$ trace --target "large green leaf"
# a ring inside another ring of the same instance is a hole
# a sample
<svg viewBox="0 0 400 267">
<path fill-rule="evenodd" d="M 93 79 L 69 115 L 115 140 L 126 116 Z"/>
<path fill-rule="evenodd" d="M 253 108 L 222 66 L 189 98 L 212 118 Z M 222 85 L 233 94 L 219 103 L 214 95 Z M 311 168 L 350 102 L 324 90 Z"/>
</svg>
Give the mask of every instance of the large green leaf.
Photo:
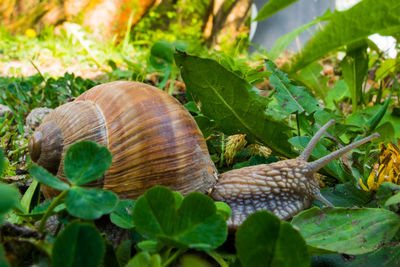
<svg viewBox="0 0 400 267">
<path fill-rule="evenodd" d="M 118 203 L 118 197 L 115 193 L 101 189 L 94 188 L 72 187 L 70 191 L 67 194 L 65 201 L 66 207 L 69 213 L 74 216 L 85 219 L 96 219 L 100 217 L 105 214 L 112 212 Z"/>
<path fill-rule="evenodd" d="M 360 209 L 340 208 L 327 208 L 321 209 L 314 207 L 295 216 L 291 223 L 298 228 L 309 246 L 318 249 L 340 253 L 351 254 L 355 255 L 362 254 L 375 250 L 378 246 L 389 242 L 399 229 L 400 225 L 400 221 L 398 215 L 388 210 L 365 208 Z"/>
<path fill-rule="evenodd" d="M 377 33 L 384 35 L 391 35 L 400 32 L 400 2 L 397 0 L 363 0 L 348 10 L 341 12 L 336 11 L 331 17 L 330 21 L 308 42 L 291 67 L 291 71 L 296 71 L 327 54 L 329 52 L 333 50 L 368 37 L 372 34 Z"/>
<path fill-rule="evenodd" d="M 101 146 L 91 141 L 80 141 L 70 146 L 67 151 L 65 156 L 64 165 L 64 170 L 68 180 L 74 185 L 82 185 L 94 180 L 100 177 L 111 166 L 112 158 L 111 154 L 106 147 Z"/>
<path fill-rule="evenodd" d="M 269 0 L 263 7 L 257 15 L 255 19 L 257 21 L 263 20 L 267 18 L 295 2 L 299 1 L 297 0 Z"/>
<path fill-rule="evenodd" d="M 305 242 L 298 231 L 294 229 L 290 223 L 282 221 L 273 214 L 267 211 L 259 211 L 249 216 L 238 229 L 236 234 L 235 243 L 237 254 L 243 266 L 309 266 L 311 259 Z"/>
<path fill-rule="evenodd" d="M 266 62 L 267 70 L 272 72 L 269 78 L 272 85 L 276 91 L 274 95 L 276 99 L 284 111 L 289 114 L 294 113 L 302 113 L 304 112 L 308 115 L 320 109 L 318 100 L 309 92 L 304 87 L 293 84 L 288 78 L 286 74 L 278 70 L 275 64 L 272 61 L 268 60 Z"/>
<path fill-rule="evenodd" d="M 55 241 L 52 253 L 52 266 L 57 267 L 71 267 L 73 266 L 98 267 L 101 261 L 105 250 L 103 241 L 98 230 L 91 225 L 74 222 L 68 225 Z"/>
<path fill-rule="evenodd" d="M 202 114 L 215 121 L 216 128 L 227 134 L 235 134 L 242 133 L 246 134 L 250 141 L 258 141 L 263 143 L 275 151 L 288 157 L 295 155 L 287 141 L 291 135 L 289 127 L 282 122 L 276 120 L 268 114 L 266 98 L 259 96 L 257 89 L 231 71 L 229 71 L 213 60 L 191 56 L 178 51 L 175 55 L 176 64 L 180 67 L 183 78 L 187 87 L 188 93 L 192 94 L 200 101 Z"/>
<path fill-rule="evenodd" d="M 185 197 L 179 206 L 176 205 L 176 199 L 171 190 L 165 187 L 158 186 L 149 190 L 135 202 L 133 213 L 133 220 L 137 231 L 141 234 L 151 239 L 156 239 L 173 246 L 183 248 L 213 249 L 221 245 L 225 240 L 227 236 L 227 226 L 225 221 L 222 216 L 218 213 L 215 205 L 211 198 L 198 192 L 193 192 Z"/>
</svg>

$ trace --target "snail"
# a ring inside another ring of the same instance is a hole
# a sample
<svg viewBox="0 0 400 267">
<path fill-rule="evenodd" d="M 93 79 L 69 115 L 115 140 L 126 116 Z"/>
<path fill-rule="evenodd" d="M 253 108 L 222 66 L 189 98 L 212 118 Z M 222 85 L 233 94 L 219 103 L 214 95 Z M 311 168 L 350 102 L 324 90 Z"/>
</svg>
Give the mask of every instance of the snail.
<svg viewBox="0 0 400 267">
<path fill-rule="evenodd" d="M 63 169 L 63 158 L 70 145 L 81 140 L 91 140 L 107 147 L 113 155 L 112 165 L 102 177 L 90 184 L 110 190 L 118 194 L 121 199 L 136 198 L 152 186 L 163 185 L 185 194 L 196 190 L 209 194 L 214 200 L 226 202 L 232 208 L 232 215 L 228 222 L 230 228 L 237 228 L 248 215 L 258 210 L 267 209 L 282 219 L 289 219 L 302 210 L 310 206 L 315 197 L 328 205 L 332 205 L 320 195 L 318 180 L 312 175 L 327 164 L 350 150 L 379 136 L 375 134 L 358 141 L 313 162 L 307 162 L 315 146 L 327 129 L 334 121 L 330 121 L 317 132 L 299 157 L 268 164 L 263 164 L 229 171 L 219 175 L 209 155 L 206 143 L 201 132 L 191 115 L 176 99 L 157 88 L 142 83 L 134 82 L 117 81 L 96 86 L 84 93 L 73 101 L 57 108 L 46 116 L 29 141 L 29 150 L 32 160 L 54 174 L 60 179 L 66 181 Z M 54 197 L 57 192 L 45 186 L 43 192 L 46 198 Z"/>
</svg>

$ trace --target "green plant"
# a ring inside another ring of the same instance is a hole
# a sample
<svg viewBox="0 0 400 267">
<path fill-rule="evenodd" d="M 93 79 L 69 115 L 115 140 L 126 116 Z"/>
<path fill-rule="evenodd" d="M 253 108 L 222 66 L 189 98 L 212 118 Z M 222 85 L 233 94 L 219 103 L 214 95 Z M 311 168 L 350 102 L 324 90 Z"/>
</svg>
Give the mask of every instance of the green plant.
<svg viewBox="0 0 400 267">
<path fill-rule="evenodd" d="M 192 5 L 180 5 L 185 1 L 178 1 L 164 13 L 170 23 L 165 23 L 155 8 L 131 33 L 129 24 L 123 42 L 96 42 L 80 25 L 71 25 L 56 35 L 49 26 L 36 38 L 10 34 L 2 28 L 0 32 L 0 61 L 33 59 L 39 74 L 28 77 L 0 77 L 0 103 L 9 105 L 14 115 L 0 118 L 0 142 L 5 154 L 0 154 L 0 170 L 2 181 L 12 183 L 17 171 L 27 169 L 31 164 L 26 152 L 27 139 L 23 135 L 24 119 L 30 110 L 39 106 L 56 107 L 72 99 L 99 82 L 69 74 L 56 78 L 41 72 L 39 65 L 50 56 L 60 58 L 64 65 L 78 60 L 84 68 L 93 67 L 109 71 L 105 79 L 112 80 L 120 79 L 146 81 L 151 73 L 156 75 L 155 85 L 172 93 L 174 80 L 184 80 L 186 87 L 187 108 L 194 117 L 207 140 L 209 151 L 220 172 L 240 167 L 275 162 L 283 156 L 292 158 L 302 151 L 319 127 L 333 118 L 338 122 L 316 146 L 311 157 L 320 158 L 339 147 L 375 132 L 381 133 L 380 142 L 394 142 L 400 136 L 399 99 L 399 56 L 390 59 L 366 37 L 375 32 L 399 38 L 399 4 L 393 0 L 378 1 L 364 0 L 345 12 L 329 12 L 279 39 L 273 49 L 264 54 L 238 55 L 239 48 L 222 53 L 208 50 L 201 46 L 203 42 L 200 27 L 205 1 L 197 1 Z M 178 193 L 159 186 L 150 189 L 136 200 L 119 200 L 112 192 L 84 187 L 88 181 L 103 174 L 110 162 L 106 149 L 85 141 L 71 147 L 67 154 L 71 156 L 65 163 L 67 180 L 62 182 L 36 165 L 31 168 L 31 175 L 38 177 L 27 188 L 18 190 L 12 185 L 0 184 L 0 225 L 35 233 L 30 238 L 18 233 L 15 237 L 1 229 L 0 266 L 8 265 L 6 260 L 23 258 L 33 264 L 60 266 L 159 266 L 176 265 L 187 266 L 212 264 L 223 266 L 324 266 L 328 263 L 333 266 L 400 266 L 399 221 L 400 183 L 397 166 L 399 151 L 394 147 L 388 152 L 387 145 L 380 145 L 379 167 L 373 166 L 378 156 L 377 142 L 357 148 L 348 157 L 330 163 L 321 172 L 321 193 L 335 208 L 320 208 L 323 204 L 316 199 L 311 208 L 296 215 L 292 220 L 282 221 L 268 211 L 254 213 L 230 236 L 237 240 L 233 243 L 227 232 L 226 222 L 231 212 L 227 204 L 213 201 L 206 195 L 194 192 L 184 197 Z M 298 55 L 290 58 L 281 53 L 298 34 L 321 22 L 321 28 Z M 129 232 L 128 239 L 114 247 L 96 224 L 107 216 L 117 229 Z M 257 19 L 264 19 L 295 1 L 276 1 L 270 0 Z M 40 202 L 40 187 L 39 181 L 61 191 L 57 198 Z M 359 180 L 370 181 L 367 177 L 378 178 L 368 192 L 360 189 Z M 45 225 L 50 223 L 49 216 L 58 214 L 56 231 L 48 231 Z M 253 151 L 255 146 L 272 148 L 272 154 Z M 19 248 L 23 256 L 14 256 L 9 244 Z M 390 173 L 391 183 L 382 183 L 385 173 Z M 228 140 L 235 140 L 237 133 L 238 147 L 234 149 Z M 10 72 L 19 75 L 24 71 L 14 67 Z M 161 25 L 149 30 L 154 21 Z M 181 7 L 184 13 L 171 12 Z M 20 265 L 15 259 L 11 264 Z M 182 29 L 181 22 L 188 26 Z M 39 225 L 40 233 L 34 227 Z"/>
<path fill-rule="evenodd" d="M 61 181 L 42 168 L 36 165 L 32 166 L 30 170 L 31 174 L 42 183 L 55 189 L 62 191 L 52 202 L 41 220 L 39 227 L 39 231 L 43 232 L 47 219 L 52 215 L 55 208 L 64 202 L 67 210 L 72 215 L 84 219 L 96 219 L 113 211 L 118 201 L 118 197 L 114 193 L 100 189 L 87 188 L 83 188 L 82 185 L 86 184 L 100 177 L 111 165 L 111 153 L 104 147 L 100 147 L 95 143 L 88 141 L 81 141 L 71 146 L 67 151 L 64 162 L 64 171 L 68 180 L 69 184 Z"/>
</svg>

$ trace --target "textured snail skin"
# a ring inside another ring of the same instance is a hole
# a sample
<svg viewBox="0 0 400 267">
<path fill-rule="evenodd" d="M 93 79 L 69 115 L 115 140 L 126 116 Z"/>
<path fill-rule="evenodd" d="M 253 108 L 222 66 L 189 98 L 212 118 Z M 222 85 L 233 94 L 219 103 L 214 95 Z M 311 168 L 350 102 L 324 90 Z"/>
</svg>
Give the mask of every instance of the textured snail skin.
<svg viewBox="0 0 400 267">
<path fill-rule="evenodd" d="M 343 147 L 343 148 L 313 162 L 307 162 L 318 141 L 322 136 L 329 126 L 335 123 L 332 119 L 322 127 L 313 137 L 303 152 L 298 158 L 281 161 L 269 164 L 263 164 L 229 171 L 220 175 L 218 182 L 213 188 L 210 195 L 214 200 L 226 202 L 232 208 L 232 214 L 228 222 L 229 229 L 236 229 L 248 216 L 256 211 L 263 210 L 269 210 L 283 220 L 289 219 L 301 211 L 310 207 L 314 199 L 317 199 L 329 206 L 334 206 L 321 195 L 318 180 L 314 175 L 317 171 L 330 162 L 351 150 L 375 138 L 380 137 L 377 133 Z"/>
<path fill-rule="evenodd" d="M 42 124 L 36 131 L 45 136 L 50 124 L 57 125 L 59 129 L 53 130 L 62 132 L 61 159 L 58 166 L 51 168 L 57 170 L 57 177 L 65 181 L 62 158 L 70 145 L 81 140 L 91 140 L 107 147 L 113 156 L 112 165 L 103 177 L 92 183 L 91 186 L 103 187 L 116 193 L 122 198 L 135 198 L 142 194 L 148 189 L 156 185 L 164 185 L 184 194 L 194 191 L 205 192 L 215 184 L 217 179 L 217 172 L 213 163 L 210 158 L 205 141 L 201 132 L 192 117 L 180 103 L 171 96 L 157 88 L 145 84 L 133 82 L 113 82 L 97 86 L 87 91 L 74 101 L 61 106 L 46 116 Z M 58 161 L 53 159 L 40 157 L 36 162 L 43 167 L 45 162 Z M 43 155 L 43 148 L 53 141 L 48 138 L 42 138 L 40 147 Z M 51 197 L 58 193 L 46 188 L 44 191 L 45 197 Z M 33 148 L 36 144 L 32 142 L 31 155 L 36 153 Z"/>
<path fill-rule="evenodd" d="M 269 210 L 279 217 L 284 220 L 289 219 L 302 210 L 310 206 L 314 198 L 315 190 L 319 190 L 318 180 L 313 175 L 307 167 L 306 162 L 298 159 L 291 159 L 268 164 L 263 164 L 226 172 L 220 175 L 219 180 L 211 193 L 211 197 L 216 200 L 225 202 L 232 208 L 232 215 L 227 223 L 232 228 L 236 228 L 251 214 L 258 210 Z"/>
</svg>

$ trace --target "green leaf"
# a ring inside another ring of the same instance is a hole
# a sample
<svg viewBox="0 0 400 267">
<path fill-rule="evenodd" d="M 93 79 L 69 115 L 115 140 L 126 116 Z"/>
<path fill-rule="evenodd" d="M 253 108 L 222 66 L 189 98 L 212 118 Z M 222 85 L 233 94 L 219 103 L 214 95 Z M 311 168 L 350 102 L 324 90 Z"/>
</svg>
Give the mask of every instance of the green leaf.
<svg viewBox="0 0 400 267">
<path fill-rule="evenodd" d="M 310 257 L 304 240 L 298 231 L 293 228 L 288 222 L 281 221 L 278 217 L 267 211 L 259 211 L 249 216 L 238 229 L 236 233 L 235 242 L 238 257 L 243 266 L 310 266 Z"/>
<path fill-rule="evenodd" d="M 274 95 L 276 99 L 285 112 L 289 114 L 296 113 L 301 113 L 305 112 L 307 116 L 308 115 L 320 109 L 318 100 L 310 93 L 303 87 L 294 85 L 288 78 L 286 74 L 278 70 L 275 64 L 272 61 L 268 60 L 265 63 L 267 67 L 267 70 L 271 71 L 272 73 L 269 78 L 272 85 L 276 91 Z"/>
<path fill-rule="evenodd" d="M 218 213 L 226 220 L 228 220 L 230 217 L 232 212 L 230 206 L 224 202 L 215 202 L 216 210 L 217 208 L 217 213 Z"/>
<path fill-rule="evenodd" d="M 199 115 L 193 118 L 195 119 L 197 125 L 198 125 L 203 134 L 204 138 L 206 138 L 212 134 L 212 133 L 215 128 L 215 122 L 206 117 L 202 115 Z"/>
<path fill-rule="evenodd" d="M 400 193 L 398 193 L 388 199 L 385 203 L 385 206 L 388 206 L 400 203 Z"/>
<path fill-rule="evenodd" d="M 186 109 L 190 112 L 198 115 L 199 113 L 200 115 L 200 111 L 197 106 L 197 105 L 194 101 L 190 101 L 184 105 Z"/>
<path fill-rule="evenodd" d="M 18 190 L 15 187 L 1 183 L 0 184 L 0 224 L 2 223 L 3 215 L 9 211 L 12 208 L 18 204 L 18 202 L 20 194 Z"/>
<path fill-rule="evenodd" d="M 400 245 L 396 246 L 392 246 L 384 247 L 370 253 L 358 256 L 357 256 L 345 267 L 372 266 L 400 266 Z"/>
<path fill-rule="evenodd" d="M 156 239 L 176 247 L 184 248 L 212 249 L 221 245 L 225 240 L 227 236 L 227 226 L 225 221 L 217 211 L 214 203 L 211 198 L 198 192 L 194 192 L 186 196 L 179 207 L 176 204 L 176 199 L 171 190 L 165 187 L 157 186 L 149 190 L 136 201 L 133 212 L 133 220 L 137 231 L 144 236 L 154 240 Z"/>
<path fill-rule="evenodd" d="M 144 240 L 137 243 L 137 247 L 141 250 L 146 251 L 151 253 L 155 253 L 160 251 L 165 245 L 160 242 L 161 241 L 148 240 Z"/>
<path fill-rule="evenodd" d="M 35 192 L 37 192 L 39 187 L 39 183 L 37 180 L 33 180 L 31 184 L 24 194 L 20 202 L 22 207 L 24 208 L 25 212 L 29 213 L 31 208 L 32 200 L 34 198 L 35 194 Z"/>
<path fill-rule="evenodd" d="M 381 184 L 380 184 L 377 191 L 376 196 L 377 202 L 379 206 L 386 206 L 386 201 L 393 196 L 399 193 L 400 191 L 400 185 L 394 184 L 389 182 L 385 182 Z"/>
<path fill-rule="evenodd" d="M 366 38 L 375 33 L 379 33 L 382 35 L 391 35 L 400 32 L 400 4 L 398 0 L 386 0 L 382 1 L 370 0 L 363 0 L 348 10 L 341 12 L 336 11 L 331 17 L 330 21 L 324 26 L 322 30 L 316 33 L 314 37 L 310 39 L 296 59 L 290 70 L 292 72 L 296 71 L 327 54 L 329 52 L 349 44 Z"/>
<path fill-rule="evenodd" d="M 321 74 L 323 68 L 318 62 L 314 62 L 314 63 L 309 65 L 301 70 L 299 73 L 292 73 L 289 78 L 293 79 L 299 83 L 302 84 L 311 91 L 315 91 L 316 96 L 324 100 L 326 93 L 329 89 L 327 86 L 329 79 L 328 77 Z"/>
<path fill-rule="evenodd" d="M 269 115 L 266 108 L 268 103 L 266 98 L 259 96 L 259 92 L 247 82 L 232 72 L 226 69 L 213 60 L 192 56 L 179 52 L 175 54 L 175 61 L 180 68 L 183 79 L 187 87 L 188 94 L 192 94 L 200 101 L 202 114 L 210 119 L 214 120 L 216 128 L 226 134 L 236 134 L 241 133 L 246 134 L 249 141 L 252 142 L 259 141 L 278 153 L 289 157 L 295 154 L 287 141 L 291 135 L 289 127 L 281 121 L 277 121 L 273 117 Z"/>
<path fill-rule="evenodd" d="M 360 207 L 367 205 L 373 198 L 373 194 L 364 191 L 359 189 L 350 182 L 348 182 L 343 184 L 339 184 L 332 188 L 325 188 L 321 190 L 321 194 L 327 199 L 335 206 L 340 207 L 348 207 L 350 208 L 355 206 Z M 318 203 L 321 208 L 324 204 L 317 200 L 315 200 L 314 203 Z"/>
<path fill-rule="evenodd" d="M 65 200 L 66 207 L 69 213 L 74 216 L 84 219 L 95 219 L 99 218 L 103 215 L 112 212 L 118 203 L 118 197 L 115 193 L 101 189 L 93 188 L 72 187 L 68 193 Z"/>
<path fill-rule="evenodd" d="M 354 113 L 358 108 L 358 102 L 360 101 L 362 94 L 362 87 L 367 74 L 368 74 L 368 55 L 367 50 L 368 46 L 366 40 L 363 40 L 350 45 L 349 45 L 346 56 L 341 63 L 343 77 L 350 90 L 351 95 L 352 99 L 352 108 Z"/>
<path fill-rule="evenodd" d="M 356 255 L 362 254 L 373 251 L 377 247 L 390 241 L 400 227 L 400 222 L 397 214 L 387 210 L 366 208 L 359 209 L 341 208 L 328 208 L 320 209 L 315 207 L 302 212 L 294 217 L 292 221 L 293 225 L 298 228 L 309 246 L 318 249 L 340 253 Z"/>
<path fill-rule="evenodd" d="M 110 215 L 110 219 L 112 223 L 113 223 L 119 227 L 125 229 L 130 229 L 134 227 L 133 221 L 132 219 L 132 215 L 134 204 L 134 200 L 120 200 L 118 204 L 114 210 Z"/>
<path fill-rule="evenodd" d="M 120 266 L 115 252 L 113 244 L 108 240 L 104 240 L 105 248 L 105 253 L 103 257 L 102 262 L 103 266 L 107 267 L 108 266 L 116 266 L 116 267 Z"/>
<path fill-rule="evenodd" d="M 165 40 L 161 40 L 156 42 L 152 45 L 150 52 L 151 57 L 153 57 L 155 61 L 156 65 L 153 65 L 153 67 L 162 67 L 165 61 L 166 64 L 167 63 L 171 64 L 173 63 L 174 45 L 171 43 Z M 160 63 L 159 61 L 164 61 Z M 158 62 L 156 61 L 159 60 Z"/>
<path fill-rule="evenodd" d="M 131 257 L 131 251 L 132 241 L 130 240 L 125 240 L 119 245 L 116 251 L 116 256 L 120 266 L 125 266 Z"/>
<path fill-rule="evenodd" d="M 366 136 L 372 133 L 376 128 L 383 118 L 388 108 L 390 100 L 391 100 L 393 89 L 392 90 L 390 94 L 390 95 L 385 102 L 379 109 L 377 113 L 368 120 L 365 125 L 367 129 L 366 133 L 365 134 Z"/>
<path fill-rule="evenodd" d="M 63 182 L 48 172 L 48 171 L 41 167 L 37 165 L 33 165 L 30 169 L 29 171 L 32 176 L 40 182 L 51 187 L 61 191 L 67 190 L 71 189 L 69 185 Z"/>
<path fill-rule="evenodd" d="M 74 222 L 69 224 L 57 238 L 54 244 L 52 254 L 52 266 L 57 267 L 81 266 L 90 267 L 90 266 L 97 267 L 102 260 L 105 250 L 103 241 L 98 230 L 94 227 L 88 224 Z"/>
<path fill-rule="evenodd" d="M 388 58 L 381 63 L 380 67 L 376 70 L 375 75 L 375 81 L 379 81 L 384 78 L 392 72 L 395 71 L 396 67 L 398 64 L 397 60 L 396 59 Z"/>
<path fill-rule="evenodd" d="M 94 180 L 98 178 L 105 173 L 106 170 L 111 166 L 112 158 L 111 154 L 106 147 L 101 146 L 91 141 L 81 141 L 74 144 L 69 147 L 66 153 L 64 163 L 64 170 L 67 177 L 71 184 L 76 185 L 82 185 Z"/>
<path fill-rule="evenodd" d="M 161 259 L 160 255 L 157 254 L 151 255 L 147 252 L 139 252 L 141 253 L 137 253 L 127 264 L 126 267 L 144 267 L 142 266 L 151 267 L 157 267 L 161 266 Z"/>
<path fill-rule="evenodd" d="M 339 80 L 335 85 L 334 89 L 329 90 L 325 99 L 326 107 L 326 108 L 333 109 L 344 99 L 348 97 L 351 97 L 350 92 L 348 86 L 344 80 Z"/>
<path fill-rule="evenodd" d="M 362 266 L 369 267 L 367 266 L 373 267 L 377 266 L 384 267 L 400 266 L 400 245 L 395 246 L 387 246 L 376 250 L 372 252 L 360 255 L 349 257 L 342 257 L 344 256 L 339 254 L 329 255 L 321 255 L 312 257 L 312 266 L 318 267 L 316 266 L 343 267 L 358 267 Z"/>
<path fill-rule="evenodd" d="M 3 248 L 0 244 L 0 267 L 10 267 L 10 266 L 6 260 L 4 256 Z"/>
<path fill-rule="evenodd" d="M 4 153 L 2 149 L 0 149 L 0 174 L 1 176 L 4 170 L 5 161 L 5 157 Z"/>
<path fill-rule="evenodd" d="M 35 207 L 30 213 L 26 214 L 18 214 L 19 217 L 29 218 L 35 221 L 37 221 L 41 219 L 50 205 L 52 201 L 52 199 L 47 199 Z M 52 214 L 56 214 L 66 209 L 64 202 L 63 204 L 57 205 L 54 209 L 52 213 Z"/>
<path fill-rule="evenodd" d="M 271 0 L 266 3 L 257 15 L 255 19 L 253 20 L 258 21 L 266 19 L 272 15 L 283 9 L 292 4 L 295 2 L 299 1 L 297 0 Z"/>
</svg>

